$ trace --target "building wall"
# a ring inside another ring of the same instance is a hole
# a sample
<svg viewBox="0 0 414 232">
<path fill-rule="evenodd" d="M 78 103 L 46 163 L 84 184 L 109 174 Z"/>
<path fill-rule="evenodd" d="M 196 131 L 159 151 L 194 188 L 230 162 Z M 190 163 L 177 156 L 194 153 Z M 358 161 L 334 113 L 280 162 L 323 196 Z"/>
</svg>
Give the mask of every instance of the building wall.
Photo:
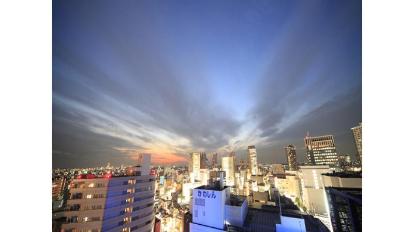
<svg viewBox="0 0 414 232">
<path fill-rule="evenodd" d="M 240 227 L 242 227 L 247 214 L 248 209 L 247 204 L 247 200 L 244 200 L 243 204 L 241 206 L 225 205 L 225 223 L 228 224 Z"/>
<path fill-rule="evenodd" d="M 300 218 L 295 218 L 291 217 L 281 216 L 281 224 L 277 224 L 276 227 L 276 231 L 279 232 L 306 232 L 306 228 L 304 219 Z"/>
<path fill-rule="evenodd" d="M 224 229 L 225 204 L 228 188 L 221 191 L 202 189 L 197 188 L 193 190 L 192 211 L 192 215 L 193 223 L 213 227 L 217 229 Z"/>
<path fill-rule="evenodd" d="M 225 230 L 221 230 L 214 228 L 201 225 L 192 223 L 190 223 L 190 232 L 221 232 Z"/>
<path fill-rule="evenodd" d="M 192 182 L 199 181 L 200 179 L 200 173 L 201 157 L 200 153 L 191 153 L 191 157 L 190 162 L 189 169 L 191 180 Z"/>
<path fill-rule="evenodd" d="M 350 188 L 362 188 L 362 178 L 343 178 L 336 176 L 328 176 L 322 175 L 323 179 L 324 186 L 327 187 L 331 187 Z"/>
<path fill-rule="evenodd" d="M 300 179 L 295 175 L 287 175 L 286 178 L 288 182 L 288 186 L 286 194 L 289 196 L 293 198 L 300 197 Z"/>
<path fill-rule="evenodd" d="M 314 214 L 327 214 L 327 208 L 324 190 L 324 183 L 322 177 L 322 173 L 329 173 L 333 172 L 329 168 L 329 166 L 300 166 L 299 177 L 301 181 L 301 185 L 302 199 L 304 205 L 308 210 L 310 212 Z"/>
<path fill-rule="evenodd" d="M 362 163 L 362 125 L 360 122 L 359 125 L 355 127 L 351 128 L 351 129 L 353 133 L 355 143 L 357 151 L 358 157 Z"/>
<path fill-rule="evenodd" d="M 235 172 L 234 174 L 235 166 L 235 158 L 234 156 L 230 156 L 228 157 L 222 157 L 222 168 L 226 173 L 226 185 L 229 186 L 234 186 L 235 184 Z"/>
<path fill-rule="evenodd" d="M 303 191 L 305 198 L 304 196 L 303 202 L 308 211 L 312 214 L 326 215 L 328 214 L 326 201 L 325 197 L 325 193 L 324 189 L 320 188 L 322 189 L 305 188 Z"/>
<path fill-rule="evenodd" d="M 210 172 L 209 169 L 200 169 L 200 181 L 201 185 L 207 185 L 209 181 L 210 176 Z"/>
<path fill-rule="evenodd" d="M 336 152 L 336 148 L 333 135 L 323 135 L 325 136 L 311 137 L 305 137 L 304 142 L 305 140 L 305 145 L 307 153 L 308 162 L 313 165 L 328 165 L 333 166 L 337 165 L 338 161 L 338 157 Z"/>
<path fill-rule="evenodd" d="M 257 162 L 257 155 L 256 148 L 253 146 L 249 146 L 248 149 L 248 162 L 251 175 L 257 175 L 259 174 Z"/>
<path fill-rule="evenodd" d="M 155 181 L 153 176 L 128 176 L 124 177 L 120 177 L 89 179 L 76 179 L 72 182 L 70 191 L 72 199 L 68 199 L 68 211 L 63 214 L 68 218 L 68 223 L 62 225 L 62 229 L 67 230 L 75 229 L 80 230 L 84 229 L 89 230 L 116 231 L 120 231 L 124 228 L 134 231 L 146 231 L 145 228 L 152 229 L 154 216 L 153 212 Z M 77 222 L 71 220 L 72 217 L 77 218 Z"/>
<path fill-rule="evenodd" d="M 272 169 L 272 173 L 275 174 L 284 174 L 285 172 L 285 170 L 282 164 L 273 164 L 271 165 Z"/>
</svg>

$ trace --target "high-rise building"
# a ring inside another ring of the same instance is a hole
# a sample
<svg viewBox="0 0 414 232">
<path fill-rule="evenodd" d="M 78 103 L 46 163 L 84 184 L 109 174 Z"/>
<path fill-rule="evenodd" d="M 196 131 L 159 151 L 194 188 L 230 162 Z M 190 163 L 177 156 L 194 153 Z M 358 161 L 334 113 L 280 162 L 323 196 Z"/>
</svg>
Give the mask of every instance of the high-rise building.
<svg viewBox="0 0 414 232">
<path fill-rule="evenodd" d="M 64 177 L 59 177 L 61 178 L 56 178 L 52 180 L 52 199 L 56 199 L 60 197 L 62 193 L 66 182 L 66 178 Z"/>
<path fill-rule="evenodd" d="M 141 175 L 150 175 L 151 167 L 151 154 L 145 153 L 141 154 L 139 154 L 138 159 L 138 166 L 141 173 Z"/>
<path fill-rule="evenodd" d="M 192 181 L 192 182 L 201 180 L 200 179 L 200 175 L 201 161 L 201 157 L 200 153 L 195 152 L 190 154 L 190 160 L 189 171 Z"/>
<path fill-rule="evenodd" d="M 235 156 L 231 155 L 230 156 L 224 157 L 222 157 L 222 170 L 225 171 L 226 175 L 226 185 L 230 186 L 234 186 L 235 182 Z"/>
<path fill-rule="evenodd" d="M 287 158 L 289 169 L 290 171 L 294 171 L 298 170 L 298 167 L 296 153 L 296 149 L 294 145 L 287 145 L 289 146 L 285 147 L 285 153 Z"/>
<path fill-rule="evenodd" d="M 351 128 L 351 129 L 353 133 L 355 143 L 357 151 L 358 157 L 362 164 L 362 123 L 359 123 L 359 125 L 355 127 Z"/>
<path fill-rule="evenodd" d="M 325 136 L 312 137 L 306 136 L 304 140 L 307 153 L 307 158 L 309 163 L 313 165 L 327 165 L 334 166 L 338 165 L 338 158 L 337 154 L 333 135 L 323 135 Z"/>
<path fill-rule="evenodd" d="M 208 161 L 207 154 L 205 152 L 201 152 L 200 155 L 200 169 L 208 169 Z"/>
<path fill-rule="evenodd" d="M 251 175 L 257 175 L 259 174 L 258 170 L 257 159 L 257 154 L 256 149 L 254 145 L 250 145 L 252 146 L 248 146 L 248 163 Z"/>
<path fill-rule="evenodd" d="M 218 159 L 217 155 L 218 157 L 217 153 L 213 153 L 212 156 L 212 161 L 211 162 L 212 168 L 216 168 L 218 163 Z"/>
<path fill-rule="evenodd" d="M 344 170 L 345 170 L 349 167 L 350 167 L 352 160 L 351 161 L 351 156 L 347 154 L 341 154 L 343 155 L 338 155 L 338 163 L 339 167 L 343 169 Z"/>
<path fill-rule="evenodd" d="M 102 231 L 124 232 L 137 231 L 145 232 L 153 230 L 154 220 L 154 207 L 155 177 L 148 174 L 142 175 L 146 169 L 141 163 L 140 165 L 129 168 L 126 174 L 116 176 L 109 173 L 102 176 L 96 176 L 92 174 L 82 174 L 72 181 L 70 185 L 70 195 L 64 215 L 67 221 L 62 226 L 62 231 L 91 231 L 95 232 Z"/>
</svg>

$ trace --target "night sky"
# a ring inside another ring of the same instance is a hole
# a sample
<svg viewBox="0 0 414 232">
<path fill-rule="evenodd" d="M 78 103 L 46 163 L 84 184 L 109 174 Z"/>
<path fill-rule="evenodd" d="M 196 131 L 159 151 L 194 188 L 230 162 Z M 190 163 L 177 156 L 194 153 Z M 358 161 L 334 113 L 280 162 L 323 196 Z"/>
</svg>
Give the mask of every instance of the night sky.
<svg viewBox="0 0 414 232">
<path fill-rule="evenodd" d="M 153 164 L 185 164 L 190 151 L 217 152 L 222 155 L 234 150 L 239 158 L 245 159 L 247 145 L 256 145 L 259 162 L 286 163 L 283 146 L 295 144 L 300 161 L 304 161 L 304 137 L 308 131 L 311 136 L 334 134 L 338 153 L 355 155 L 356 151 L 350 128 L 362 121 L 361 72 L 361 1 L 194 1 L 157 1 L 53 0 L 53 167 L 91 167 L 105 165 L 109 162 L 114 165 L 132 164 L 140 152 L 153 153 Z"/>
</svg>

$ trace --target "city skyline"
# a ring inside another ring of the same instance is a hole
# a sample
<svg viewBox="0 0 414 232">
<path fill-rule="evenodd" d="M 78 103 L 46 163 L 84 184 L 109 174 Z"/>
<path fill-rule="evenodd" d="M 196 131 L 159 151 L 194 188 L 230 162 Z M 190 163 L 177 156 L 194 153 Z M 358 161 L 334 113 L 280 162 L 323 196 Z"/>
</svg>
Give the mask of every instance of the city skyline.
<svg viewBox="0 0 414 232">
<path fill-rule="evenodd" d="M 334 134 L 338 154 L 351 154 L 354 160 L 356 151 L 351 128 L 362 122 L 361 79 L 361 5 L 359 1 L 336 2 L 284 2 L 266 1 L 235 4 L 231 2 L 167 2 L 163 3 L 126 1 L 115 4 L 105 1 L 78 1 L 62 2 L 53 3 L 53 167 L 90 167 L 110 163 L 116 165 L 133 163 L 138 153 L 151 153 L 155 164 L 168 164 L 187 163 L 190 152 L 217 152 L 221 154 L 235 151 L 238 157 L 247 157 L 246 147 L 256 145 L 258 162 L 286 162 L 284 147 L 289 144 L 295 144 L 299 163 L 305 160 L 305 146 L 303 140 L 307 132 L 312 136 Z"/>
</svg>

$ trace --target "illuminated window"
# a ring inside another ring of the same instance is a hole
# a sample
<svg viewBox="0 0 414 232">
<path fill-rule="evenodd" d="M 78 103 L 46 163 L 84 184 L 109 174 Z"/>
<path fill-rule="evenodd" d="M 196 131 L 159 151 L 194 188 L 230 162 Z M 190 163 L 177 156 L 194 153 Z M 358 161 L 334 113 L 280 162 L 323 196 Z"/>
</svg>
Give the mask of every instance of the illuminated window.
<svg viewBox="0 0 414 232">
<path fill-rule="evenodd" d="M 128 179 L 128 184 L 136 184 L 136 180 L 134 179 L 130 179 L 129 181 Z"/>
<path fill-rule="evenodd" d="M 98 209 L 101 209 L 103 207 L 100 205 L 92 205 L 91 209 L 92 207 L 92 210 Z"/>
<path fill-rule="evenodd" d="M 126 223 L 132 222 L 131 221 L 131 217 L 126 217 L 122 220 Z"/>
<path fill-rule="evenodd" d="M 122 232 L 130 232 L 130 228 L 128 227 L 124 228 L 123 227 Z"/>
<path fill-rule="evenodd" d="M 91 199 L 92 198 L 92 194 L 88 194 L 86 197 L 87 199 Z"/>
<path fill-rule="evenodd" d="M 85 222 L 89 221 L 88 220 L 88 217 L 84 217 L 83 220 Z"/>
<path fill-rule="evenodd" d="M 93 198 L 104 198 L 104 194 L 95 194 L 94 193 Z"/>
<path fill-rule="evenodd" d="M 136 192 L 135 191 L 135 189 L 131 188 L 132 189 L 128 189 L 127 192 L 128 194 Z"/>
<path fill-rule="evenodd" d="M 133 209 L 132 207 L 127 207 L 129 208 L 125 208 L 124 212 L 127 213 L 131 213 Z"/>
<path fill-rule="evenodd" d="M 126 203 L 130 203 L 134 202 L 134 198 L 127 198 L 126 201 Z"/>
</svg>

